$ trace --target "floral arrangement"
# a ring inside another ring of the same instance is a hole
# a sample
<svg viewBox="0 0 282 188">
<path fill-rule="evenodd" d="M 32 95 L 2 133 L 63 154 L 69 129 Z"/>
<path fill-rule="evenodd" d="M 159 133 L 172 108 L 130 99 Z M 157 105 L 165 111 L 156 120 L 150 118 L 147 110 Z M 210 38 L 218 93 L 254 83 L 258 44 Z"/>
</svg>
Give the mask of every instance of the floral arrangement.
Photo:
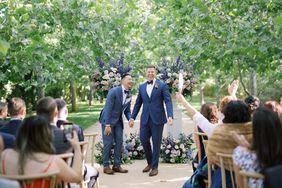
<svg viewBox="0 0 282 188">
<path fill-rule="evenodd" d="M 103 148 L 103 143 L 104 142 L 100 141 L 95 145 L 98 152 L 95 156 L 97 163 L 102 164 L 103 164 L 103 158 L 102 154 Z M 124 164 L 132 163 L 132 162 L 128 154 L 128 152 L 123 146 L 122 153 L 121 163 Z M 113 164 L 114 160 L 114 144 L 113 144 L 111 149 L 110 156 L 110 164 Z"/>
<path fill-rule="evenodd" d="M 182 92 L 184 96 L 192 96 L 193 90 L 194 92 L 196 80 L 193 73 L 193 65 L 185 63 L 182 61 L 180 61 L 180 55 L 176 60 L 175 62 L 171 63 L 170 64 L 167 60 L 163 59 L 163 62 L 158 65 L 158 69 L 159 75 L 158 73 L 158 78 L 163 81 L 167 84 L 171 93 L 178 91 L 179 73 L 181 72 L 183 76 L 184 82 Z"/>
<path fill-rule="evenodd" d="M 106 65 L 104 61 L 100 58 L 97 58 L 98 66 L 98 68 L 94 70 L 94 72 L 92 75 L 92 87 L 96 95 L 99 99 L 104 98 L 106 97 L 108 90 L 116 86 L 120 85 L 121 77 L 122 75 L 127 73 L 131 71 L 131 67 L 128 63 L 125 67 L 124 62 L 124 55 L 122 52 L 119 59 L 115 61 L 110 60 L 108 65 Z"/>
<path fill-rule="evenodd" d="M 125 144 L 125 150 L 127 150 L 128 156 L 131 157 L 129 158 L 134 160 L 137 159 L 145 159 L 145 155 L 144 150 L 139 137 L 139 134 L 135 133 L 130 133 L 129 138 L 126 134 L 125 137 L 126 137 Z"/>
<path fill-rule="evenodd" d="M 192 134 L 186 136 L 184 133 L 180 134 L 179 139 L 175 139 L 170 137 L 164 138 L 163 138 L 161 146 L 161 149 L 160 156 L 162 160 L 162 162 L 169 163 L 187 163 L 193 159 L 191 146 L 194 142 L 192 138 Z"/>
</svg>

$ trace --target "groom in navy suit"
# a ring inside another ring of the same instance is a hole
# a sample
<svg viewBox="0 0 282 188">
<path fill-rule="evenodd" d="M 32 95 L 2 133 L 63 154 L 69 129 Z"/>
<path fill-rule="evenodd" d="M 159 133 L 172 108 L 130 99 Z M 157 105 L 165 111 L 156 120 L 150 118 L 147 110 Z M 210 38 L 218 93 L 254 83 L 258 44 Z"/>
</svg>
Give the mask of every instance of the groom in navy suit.
<svg viewBox="0 0 282 188">
<path fill-rule="evenodd" d="M 139 86 L 139 91 L 134 108 L 132 114 L 130 122 L 130 126 L 133 126 L 136 117 L 143 103 L 143 110 L 141 115 L 140 130 L 140 139 L 144 149 L 147 161 L 147 166 L 143 170 L 143 172 L 147 172 L 151 171 L 148 176 L 154 176 L 158 174 L 158 166 L 162 136 L 164 124 L 168 122 L 168 124 L 172 125 L 173 119 L 173 110 L 172 103 L 169 91 L 167 85 L 156 78 L 156 68 L 152 65 L 148 65 L 146 71 L 147 81 Z M 153 148 L 153 152 L 152 150 L 150 140 L 152 136 Z M 164 101 L 165 102 L 167 113 L 166 117 L 164 106 Z"/>
<path fill-rule="evenodd" d="M 114 172 L 125 173 L 129 170 L 124 169 L 120 166 L 121 160 L 121 154 L 123 139 L 123 128 L 124 128 L 122 116 L 123 113 L 128 120 L 130 120 L 131 114 L 130 108 L 131 102 L 131 97 L 130 90 L 132 86 L 132 78 L 130 74 L 126 74 L 122 76 L 121 85 L 113 88 L 109 90 L 107 97 L 105 106 L 100 115 L 99 121 L 102 125 L 102 135 L 104 147 L 103 152 L 103 158 L 104 174 L 114 174 Z M 109 166 L 110 153 L 113 142 L 115 143 L 114 150 L 114 163 L 112 169 Z"/>
</svg>

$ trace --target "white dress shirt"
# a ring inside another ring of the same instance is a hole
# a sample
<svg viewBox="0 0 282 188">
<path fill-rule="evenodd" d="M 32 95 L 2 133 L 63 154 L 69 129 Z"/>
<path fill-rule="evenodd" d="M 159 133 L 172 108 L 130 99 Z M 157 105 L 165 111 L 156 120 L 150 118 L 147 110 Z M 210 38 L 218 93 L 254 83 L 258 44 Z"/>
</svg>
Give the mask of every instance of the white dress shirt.
<svg viewBox="0 0 282 188">
<path fill-rule="evenodd" d="M 209 137 L 212 135 L 214 128 L 219 124 L 213 124 L 206 119 L 201 113 L 197 112 L 192 118 L 195 124 L 199 127 L 200 127 L 203 132 L 207 134 L 208 138 Z"/>
<path fill-rule="evenodd" d="M 146 89 L 148 96 L 151 97 L 151 94 L 155 84 L 156 80 L 155 78 L 153 81 L 153 84 L 147 84 Z"/>
</svg>

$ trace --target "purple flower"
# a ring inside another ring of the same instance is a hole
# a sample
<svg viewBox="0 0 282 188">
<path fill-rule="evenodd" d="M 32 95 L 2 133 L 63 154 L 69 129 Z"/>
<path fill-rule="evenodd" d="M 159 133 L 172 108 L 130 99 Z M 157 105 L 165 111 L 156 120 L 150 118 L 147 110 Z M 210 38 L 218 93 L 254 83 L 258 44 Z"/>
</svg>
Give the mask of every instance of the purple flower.
<svg viewBox="0 0 282 188">
<path fill-rule="evenodd" d="M 104 63 L 102 59 L 99 57 L 95 58 L 97 59 L 98 64 L 100 68 L 103 68 L 104 67 Z"/>
</svg>

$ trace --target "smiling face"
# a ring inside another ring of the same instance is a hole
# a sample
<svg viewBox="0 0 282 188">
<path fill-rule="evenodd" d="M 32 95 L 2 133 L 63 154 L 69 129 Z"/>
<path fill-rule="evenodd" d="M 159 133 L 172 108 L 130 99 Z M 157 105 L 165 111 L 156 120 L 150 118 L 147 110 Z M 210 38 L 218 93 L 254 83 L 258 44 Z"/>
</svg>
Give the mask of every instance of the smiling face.
<svg viewBox="0 0 282 188">
<path fill-rule="evenodd" d="M 122 80 L 122 84 L 126 90 L 131 89 L 133 84 L 133 81 L 131 76 L 129 75 L 125 76 Z"/>
<path fill-rule="evenodd" d="M 148 81 L 154 80 L 156 76 L 156 72 L 155 68 L 151 67 L 149 68 L 147 68 L 146 71 L 146 76 Z"/>
</svg>

